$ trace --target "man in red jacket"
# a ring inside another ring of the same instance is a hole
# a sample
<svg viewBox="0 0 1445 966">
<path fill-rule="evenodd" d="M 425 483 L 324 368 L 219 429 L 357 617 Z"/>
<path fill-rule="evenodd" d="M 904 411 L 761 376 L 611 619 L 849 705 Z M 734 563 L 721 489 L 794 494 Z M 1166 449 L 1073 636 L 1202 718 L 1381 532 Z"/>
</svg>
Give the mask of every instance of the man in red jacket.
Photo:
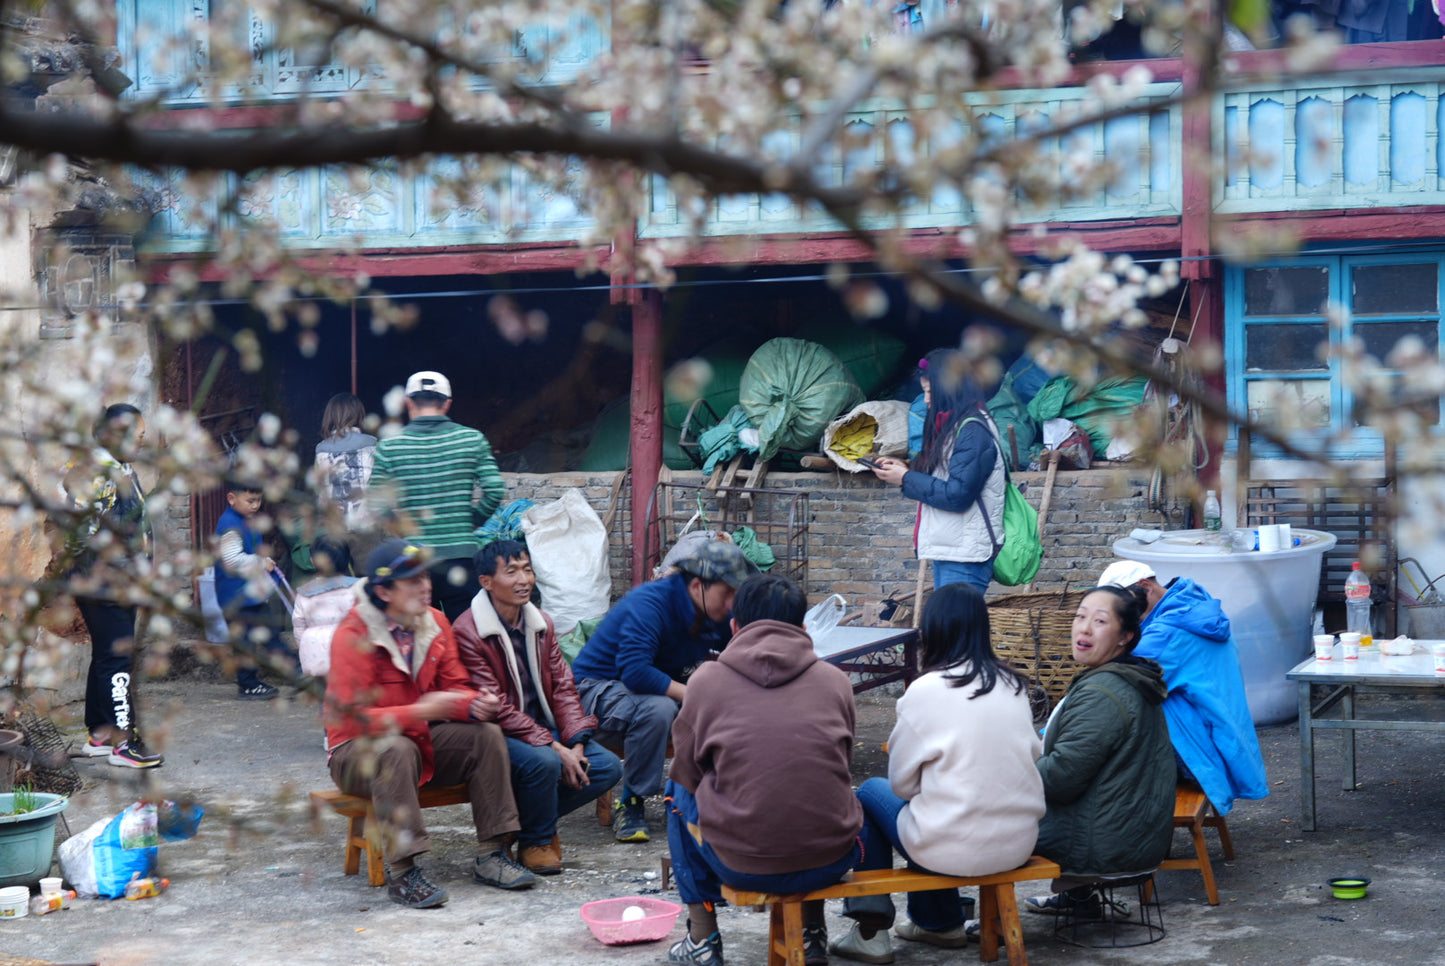
<svg viewBox="0 0 1445 966">
<path fill-rule="evenodd" d="M 481 587 L 455 626 L 459 657 L 474 688 L 499 695 L 500 707 L 494 719 L 505 734 L 521 828 L 518 835 L 519 861 L 532 872 L 548 876 L 562 871 L 562 852 L 556 829 L 558 819 L 601 796 L 621 778 L 621 764 L 617 756 L 592 740 L 599 719 L 583 711 L 571 670 L 562 654 L 551 618 L 530 602 L 536 579 L 526 547 L 518 541 L 502 540 L 485 545 L 472 560 Z"/>
<path fill-rule="evenodd" d="M 357 584 L 357 602 L 334 633 L 326 695 L 326 729 L 329 769 L 342 792 L 370 798 L 384 834 L 389 899 L 410 908 L 430 908 L 448 901 L 447 891 L 427 881 L 414 859 L 430 847 L 416 792 L 420 786 L 466 784 L 479 846 L 471 871 L 474 881 L 508 890 L 533 886 L 536 878 L 510 858 L 501 840 L 518 829 L 517 810 L 510 786 L 505 738 L 493 722 L 501 703 L 494 693 L 472 689 L 458 657 L 451 627 L 441 612 L 429 606 L 431 582 L 423 552 L 401 540 L 386 540 L 367 560 L 366 580 Z"/>
</svg>

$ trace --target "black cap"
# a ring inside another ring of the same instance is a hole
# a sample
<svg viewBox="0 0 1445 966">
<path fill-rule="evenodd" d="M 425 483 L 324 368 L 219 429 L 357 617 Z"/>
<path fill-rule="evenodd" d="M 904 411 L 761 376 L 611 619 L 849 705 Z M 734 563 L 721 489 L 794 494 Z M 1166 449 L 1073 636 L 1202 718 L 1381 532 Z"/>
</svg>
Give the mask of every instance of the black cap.
<svg viewBox="0 0 1445 966">
<path fill-rule="evenodd" d="M 396 580 L 412 578 L 427 570 L 427 555 L 423 549 L 402 539 L 391 539 L 382 543 L 368 555 L 365 570 L 367 578 L 371 584 L 384 586 Z"/>
</svg>

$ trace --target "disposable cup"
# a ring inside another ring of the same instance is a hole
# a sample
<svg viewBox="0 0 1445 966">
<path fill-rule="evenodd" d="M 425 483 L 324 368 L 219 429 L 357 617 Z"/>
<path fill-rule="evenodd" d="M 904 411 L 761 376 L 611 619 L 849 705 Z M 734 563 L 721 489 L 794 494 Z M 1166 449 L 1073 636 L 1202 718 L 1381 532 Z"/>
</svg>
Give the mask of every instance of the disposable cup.
<svg viewBox="0 0 1445 966">
<path fill-rule="evenodd" d="M 1274 552 L 1282 550 L 1278 525 L 1260 525 L 1259 530 L 1259 552 Z"/>
<path fill-rule="evenodd" d="M 1332 660 L 1333 654 L 1334 636 L 1329 634 L 1320 634 L 1313 637 L 1316 659 L 1322 661 Z"/>
<path fill-rule="evenodd" d="M 1439 641 L 1431 644 L 1431 650 L 1433 658 L 1435 672 L 1438 674 L 1445 674 L 1445 641 Z"/>
<path fill-rule="evenodd" d="M 39 880 L 39 891 L 41 895 L 48 895 L 62 892 L 62 885 L 63 881 L 61 877 L 44 877 Z"/>
<path fill-rule="evenodd" d="M 1340 635 L 1344 660 L 1351 660 L 1358 659 L 1360 651 L 1360 645 L 1361 635 L 1358 633 L 1347 632 Z"/>
</svg>

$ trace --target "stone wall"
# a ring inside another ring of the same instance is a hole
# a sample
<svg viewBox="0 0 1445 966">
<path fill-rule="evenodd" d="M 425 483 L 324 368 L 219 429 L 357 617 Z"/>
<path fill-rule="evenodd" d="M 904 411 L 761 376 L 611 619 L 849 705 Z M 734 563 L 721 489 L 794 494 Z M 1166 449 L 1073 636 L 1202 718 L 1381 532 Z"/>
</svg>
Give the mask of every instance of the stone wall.
<svg viewBox="0 0 1445 966">
<path fill-rule="evenodd" d="M 809 597 L 815 601 L 835 591 L 857 604 L 893 593 L 912 594 L 918 567 L 911 547 L 916 505 L 870 476 L 828 472 L 774 473 L 765 480 L 769 489 L 804 492 L 808 495 L 807 576 Z M 1084 471 L 1060 471 L 1056 475 L 1044 539 L 1045 557 L 1035 587 L 1042 590 L 1089 585 L 1112 557 L 1111 542 L 1136 527 L 1163 527 L 1163 517 L 1148 508 L 1149 469 L 1140 465 Z M 507 474 L 509 499 L 527 498 L 540 502 L 558 498 L 565 487 L 582 487 L 591 505 L 604 517 L 615 503 L 610 547 L 614 599 L 630 586 L 630 491 L 626 483 L 615 489 L 618 473 L 593 474 Z M 674 518 L 684 520 L 696 511 L 695 487 L 703 481 L 700 473 L 673 473 Z M 787 531 L 786 521 L 775 518 L 797 502 L 782 496 L 760 498 L 756 516 L 773 515 L 775 534 Z M 1044 473 L 1019 473 L 1014 478 L 1036 509 L 1043 498 Z M 711 521 L 723 519 L 715 500 L 708 494 L 702 506 Z M 994 584 L 990 596 L 1020 591 Z"/>
</svg>

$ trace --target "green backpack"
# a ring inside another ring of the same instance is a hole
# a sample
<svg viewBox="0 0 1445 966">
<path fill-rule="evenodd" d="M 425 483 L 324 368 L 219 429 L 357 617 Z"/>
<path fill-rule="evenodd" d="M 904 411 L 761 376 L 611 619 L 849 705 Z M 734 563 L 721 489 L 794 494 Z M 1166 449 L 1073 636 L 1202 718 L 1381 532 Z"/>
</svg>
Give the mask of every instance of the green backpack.
<svg viewBox="0 0 1445 966">
<path fill-rule="evenodd" d="M 995 533 L 988 513 L 985 509 L 982 515 L 995 551 L 993 566 L 993 579 L 999 583 L 1008 586 L 1024 585 L 1032 581 L 1040 567 L 1044 549 L 1038 532 L 1038 514 L 1010 479 L 1005 457 L 996 434 L 991 431 L 1005 475 L 1003 519 L 1003 539 Z M 971 417 L 960 423 L 960 429 L 969 422 L 984 422 Z"/>
</svg>

